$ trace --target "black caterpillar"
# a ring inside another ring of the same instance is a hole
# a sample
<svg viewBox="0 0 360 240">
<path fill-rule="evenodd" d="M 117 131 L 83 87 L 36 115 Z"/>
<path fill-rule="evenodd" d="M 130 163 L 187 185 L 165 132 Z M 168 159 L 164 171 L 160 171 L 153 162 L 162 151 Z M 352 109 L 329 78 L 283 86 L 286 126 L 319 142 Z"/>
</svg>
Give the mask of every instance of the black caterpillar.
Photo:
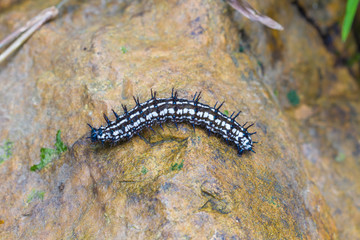
<svg viewBox="0 0 360 240">
<path fill-rule="evenodd" d="M 242 125 L 235 121 L 236 117 L 240 114 L 241 110 L 234 116 L 235 112 L 229 117 L 219 111 L 224 102 L 217 106 L 217 102 L 213 108 L 200 102 L 201 92 L 195 94 L 192 100 L 178 98 L 177 93 L 173 88 L 171 98 L 156 98 L 156 92 L 151 91 L 151 99 L 143 103 L 139 103 L 139 98 L 134 98 L 136 106 L 128 112 L 126 105 L 122 105 L 124 110 L 124 114 L 120 116 L 113 110 L 116 120 L 110 121 L 105 114 L 103 114 L 108 126 L 102 126 L 97 129 L 88 124 L 91 129 L 91 137 L 92 142 L 112 143 L 114 144 L 121 141 L 127 141 L 136 134 L 140 136 L 141 130 L 147 127 L 153 130 L 151 126 L 157 123 L 162 128 L 161 124 L 167 121 L 173 121 L 177 128 L 177 123 L 185 121 L 191 123 L 195 130 L 195 125 L 199 125 L 205 127 L 208 131 L 219 135 L 227 141 L 237 146 L 238 152 L 240 155 L 245 151 L 250 151 L 254 152 L 253 147 L 253 142 L 250 136 L 257 132 L 250 133 L 246 130 L 254 124 L 245 127 L 246 123 Z"/>
</svg>

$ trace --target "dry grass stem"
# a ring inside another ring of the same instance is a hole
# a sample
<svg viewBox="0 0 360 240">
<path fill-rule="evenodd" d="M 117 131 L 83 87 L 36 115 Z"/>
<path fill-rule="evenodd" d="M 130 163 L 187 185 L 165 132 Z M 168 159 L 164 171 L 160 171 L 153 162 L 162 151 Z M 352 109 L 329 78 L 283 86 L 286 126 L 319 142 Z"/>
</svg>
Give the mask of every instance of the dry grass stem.
<svg viewBox="0 0 360 240">
<path fill-rule="evenodd" d="M 269 17 L 261 14 L 252 7 L 247 1 L 243 0 L 227 0 L 228 3 L 236 10 L 250 20 L 259 22 L 270 28 L 278 30 L 284 30 L 283 26 L 278 23 Z"/>
<path fill-rule="evenodd" d="M 58 8 L 57 8 L 53 6 L 51 7 L 46 9 L 26 23 L 24 26 L 18 29 L 3 39 L 0 43 L 0 49 L 5 46 L 13 42 L 4 52 L 0 54 L 0 63 L 1 63 L 25 42 L 28 38 L 46 22 L 54 18 L 58 15 Z"/>
</svg>

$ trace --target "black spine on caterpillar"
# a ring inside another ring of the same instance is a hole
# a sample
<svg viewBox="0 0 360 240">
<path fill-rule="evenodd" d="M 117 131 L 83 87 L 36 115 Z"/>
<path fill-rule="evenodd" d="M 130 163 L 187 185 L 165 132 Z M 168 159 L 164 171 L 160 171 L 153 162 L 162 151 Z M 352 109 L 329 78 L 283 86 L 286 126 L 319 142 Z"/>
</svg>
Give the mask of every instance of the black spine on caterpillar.
<svg viewBox="0 0 360 240">
<path fill-rule="evenodd" d="M 254 152 L 253 147 L 253 142 L 250 136 L 257 132 L 250 133 L 247 131 L 253 124 L 245 127 L 246 123 L 242 126 L 235 120 L 241 111 L 233 117 L 234 113 L 229 117 L 219 111 L 224 102 L 217 107 L 213 107 L 199 102 L 201 96 L 201 92 L 195 94 L 192 100 L 178 98 L 177 93 L 172 90 L 171 98 L 156 98 L 156 92 L 151 92 L 151 98 L 144 103 L 140 103 L 139 99 L 134 97 L 136 105 L 133 109 L 129 110 L 123 104 L 124 114 L 119 115 L 112 109 L 116 119 L 111 122 L 105 114 L 103 115 L 108 125 L 95 128 L 88 124 L 91 129 L 91 133 L 90 137 L 92 142 L 115 143 L 128 140 L 135 135 L 139 135 L 142 130 L 147 127 L 154 131 L 151 127 L 155 124 L 160 125 L 166 121 L 170 121 L 175 123 L 186 122 L 190 123 L 193 127 L 196 125 L 206 128 L 210 132 L 220 135 L 228 143 L 234 144 L 237 148 L 240 155 L 245 151 L 250 151 Z"/>
</svg>

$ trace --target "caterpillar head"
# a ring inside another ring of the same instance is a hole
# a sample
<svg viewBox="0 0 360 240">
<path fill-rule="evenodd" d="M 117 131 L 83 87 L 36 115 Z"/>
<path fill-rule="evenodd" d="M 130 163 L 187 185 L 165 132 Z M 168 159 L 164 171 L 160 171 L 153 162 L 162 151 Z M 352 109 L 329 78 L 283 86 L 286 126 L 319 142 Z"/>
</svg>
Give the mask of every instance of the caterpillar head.
<svg viewBox="0 0 360 240">
<path fill-rule="evenodd" d="M 91 132 L 90 137 L 87 138 L 90 138 L 92 142 L 96 142 L 100 140 L 99 137 L 100 136 L 102 135 L 102 130 L 101 128 L 97 129 L 93 127 L 89 124 L 88 124 L 91 129 Z"/>
</svg>

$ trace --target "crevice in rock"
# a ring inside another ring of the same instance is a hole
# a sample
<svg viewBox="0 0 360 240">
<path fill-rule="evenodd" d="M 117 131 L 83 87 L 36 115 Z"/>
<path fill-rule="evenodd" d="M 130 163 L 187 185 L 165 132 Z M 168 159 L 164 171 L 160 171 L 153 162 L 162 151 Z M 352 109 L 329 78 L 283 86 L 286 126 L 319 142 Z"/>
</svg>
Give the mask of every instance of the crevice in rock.
<svg viewBox="0 0 360 240">
<path fill-rule="evenodd" d="M 291 4 L 294 5 L 300 14 L 309 24 L 315 28 L 321 37 L 325 46 L 328 48 L 330 47 L 331 43 L 331 41 L 327 35 L 328 34 L 323 33 L 321 29 L 318 24 L 317 24 L 313 18 L 309 17 L 307 13 L 305 8 L 302 6 L 301 5 L 298 0 L 292 0 Z"/>
<path fill-rule="evenodd" d="M 347 68 L 352 77 L 356 78 L 356 74 L 353 71 L 348 65 L 349 59 L 345 56 L 341 56 L 341 55 L 334 45 L 332 32 L 336 34 L 337 35 L 339 35 L 341 31 L 339 26 L 338 23 L 336 23 L 332 25 L 327 27 L 325 31 L 320 28 L 320 27 L 314 19 L 308 15 L 305 8 L 300 4 L 298 0 L 292 0 L 290 4 L 294 5 L 300 14 L 318 33 L 322 40 L 324 45 L 329 52 L 333 54 L 336 58 L 335 66 L 342 66 Z"/>
</svg>

